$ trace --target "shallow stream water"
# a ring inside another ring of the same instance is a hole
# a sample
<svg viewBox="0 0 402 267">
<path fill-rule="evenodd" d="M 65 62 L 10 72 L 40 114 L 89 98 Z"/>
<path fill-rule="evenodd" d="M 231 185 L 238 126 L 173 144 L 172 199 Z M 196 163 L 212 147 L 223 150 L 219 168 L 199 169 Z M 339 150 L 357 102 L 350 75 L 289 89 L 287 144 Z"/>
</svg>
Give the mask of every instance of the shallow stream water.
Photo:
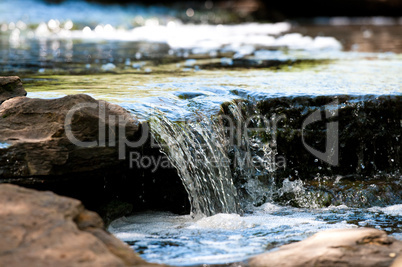
<svg viewBox="0 0 402 267">
<path fill-rule="evenodd" d="M 402 225 L 402 205 L 395 205 L 381 208 L 377 207 L 363 209 L 349 208 L 343 205 L 335 207 L 308 209 L 297 208 L 267 203 L 242 216 L 235 214 L 219 214 L 194 220 L 190 215 L 178 216 L 170 213 L 154 212 L 143 213 L 114 221 L 109 228 L 112 233 L 129 244 L 148 261 L 174 265 L 217 264 L 246 260 L 251 256 L 272 250 L 281 245 L 302 240 L 319 231 L 339 228 L 374 227 L 392 233 L 395 238 L 402 239 L 400 229 Z"/>
<path fill-rule="evenodd" d="M 115 5 L 111 8 L 100 5 L 69 1 L 59 5 L 50 5 L 36 0 L 20 1 L 5 0 L 0 2 L 0 74 L 21 76 L 29 97 L 54 98 L 70 94 L 83 93 L 121 105 L 143 120 L 149 120 L 155 113 L 164 115 L 171 124 L 198 115 L 208 116 L 219 111 L 223 102 L 238 99 L 257 101 L 263 98 L 332 95 L 402 95 L 402 19 L 370 18 L 358 21 L 345 18 L 331 19 L 311 25 L 303 25 L 287 22 L 272 24 L 251 23 L 234 25 L 215 25 L 210 22 L 202 25 L 183 24 L 179 18 L 179 10 L 138 6 L 120 7 Z M 280 245 L 301 240 L 323 229 L 365 226 L 382 229 L 402 240 L 402 208 L 399 197 L 382 207 L 369 204 L 360 207 L 341 203 L 337 206 L 322 207 L 316 204 L 317 193 L 311 193 L 301 180 L 286 182 L 274 190 L 282 194 L 291 192 L 303 206 L 298 208 L 271 200 L 262 205 L 250 205 L 243 207 L 244 214 L 218 214 L 208 217 L 197 214 L 180 216 L 169 213 L 150 211 L 114 221 L 109 228 L 112 233 L 129 244 L 148 261 L 176 265 L 212 264 L 242 261 L 253 255 L 276 248 Z M 390 176 L 393 184 L 399 185 L 401 181 L 400 169 Z M 352 192 L 350 198 L 356 203 L 365 192 Z M 332 182 L 343 177 L 328 177 Z M 254 185 L 258 195 L 258 185 Z"/>
</svg>

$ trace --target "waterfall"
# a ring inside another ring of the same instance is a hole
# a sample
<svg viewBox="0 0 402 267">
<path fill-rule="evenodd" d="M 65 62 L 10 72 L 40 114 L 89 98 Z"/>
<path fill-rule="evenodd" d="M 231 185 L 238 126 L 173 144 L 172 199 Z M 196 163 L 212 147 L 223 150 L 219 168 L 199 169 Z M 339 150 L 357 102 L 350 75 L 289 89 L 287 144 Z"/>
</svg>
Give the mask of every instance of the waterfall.
<svg viewBox="0 0 402 267">
<path fill-rule="evenodd" d="M 151 127 L 153 135 L 163 148 L 162 152 L 166 154 L 172 164 L 176 168 L 185 188 L 188 193 L 191 206 L 191 215 L 196 216 L 202 214 L 209 216 L 219 213 L 241 213 L 237 191 L 234 185 L 230 168 L 230 160 L 228 157 L 228 152 L 229 144 L 224 132 L 222 125 L 222 121 L 218 118 L 209 118 L 206 116 L 198 116 L 197 120 L 182 122 L 174 122 L 161 115 L 153 117 L 151 121 Z"/>
<path fill-rule="evenodd" d="M 191 206 L 191 214 L 195 216 L 201 214 L 209 216 L 219 213 L 241 213 L 250 204 L 259 205 L 265 203 L 271 193 L 266 180 L 272 179 L 272 167 L 275 160 L 276 151 L 272 144 L 271 139 L 266 136 L 270 134 L 271 129 L 265 126 L 262 117 L 255 114 L 250 117 L 250 112 L 255 113 L 255 104 L 251 108 L 247 102 L 232 103 L 222 106 L 222 111 L 219 115 L 211 116 L 196 113 L 196 119 L 184 122 L 171 121 L 161 114 L 155 116 L 150 120 L 152 133 L 155 138 L 162 147 L 161 151 L 166 154 L 172 164 L 176 168 L 185 188 L 188 193 Z M 249 132 L 248 127 L 255 130 Z M 256 131 L 257 127 L 263 131 Z"/>
</svg>

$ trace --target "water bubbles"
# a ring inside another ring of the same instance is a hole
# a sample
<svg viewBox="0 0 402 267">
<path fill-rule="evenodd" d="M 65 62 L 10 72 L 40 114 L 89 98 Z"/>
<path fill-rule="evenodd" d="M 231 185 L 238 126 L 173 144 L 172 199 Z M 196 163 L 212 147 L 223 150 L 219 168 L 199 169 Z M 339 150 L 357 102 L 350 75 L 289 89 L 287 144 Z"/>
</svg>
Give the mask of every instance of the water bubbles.
<svg viewBox="0 0 402 267">
<path fill-rule="evenodd" d="M 97 34 L 98 32 L 98 34 L 103 32 L 103 26 L 101 25 L 97 25 L 94 30 Z"/>
<path fill-rule="evenodd" d="M 35 31 L 35 35 L 38 37 L 44 37 L 48 36 L 50 32 L 46 23 L 43 22 L 39 24 Z"/>
<path fill-rule="evenodd" d="M 20 30 L 17 28 L 12 31 L 10 36 L 9 39 L 10 42 L 13 47 L 18 47 L 20 42 Z"/>
<path fill-rule="evenodd" d="M 223 66 L 229 66 L 233 65 L 233 60 L 230 58 L 222 57 L 220 61 Z"/>
<path fill-rule="evenodd" d="M 67 20 L 64 25 L 64 29 L 67 30 L 71 30 L 72 29 L 74 25 L 72 21 L 71 20 Z"/>
<path fill-rule="evenodd" d="M 8 25 L 4 23 L 4 24 L 1 25 L 0 29 L 3 33 L 4 32 L 8 30 Z"/>
<path fill-rule="evenodd" d="M 112 27 L 110 24 L 106 24 L 104 27 L 104 30 L 106 33 L 114 31 L 113 25 Z"/>
<path fill-rule="evenodd" d="M 189 17 L 193 17 L 195 13 L 195 12 L 192 8 L 188 8 L 186 11 L 186 15 Z"/>
<path fill-rule="evenodd" d="M 215 57 L 219 56 L 218 55 L 218 52 L 215 50 L 213 50 L 209 52 L 209 56 L 214 58 Z"/>
<path fill-rule="evenodd" d="M 54 51 L 58 50 L 60 47 L 60 42 L 56 40 L 52 42 L 51 45 L 51 49 Z"/>
<path fill-rule="evenodd" d="M 167 27 L 169 27 L 167 28 L 174 27 L 176 26 L 176 22 L 174 21 L 170 21 L 167 23 Z"/>
<path fill-rule="evenodd" d="M 143 17 L 141 16 L 137 16 L 135 17 L 133 22 L 135 26 L 140 26 L 144 25 L 144 21 L 145 21 Z"/>
<path fill-rule="evenodd" d="M 10 22 L 12 23 L 9 23 L 8 28 L 10 30 L 14 30 L 15 28 L 16 27 L 14 22 Z"/>
<path fill-rule="evenodd" d="M 189 67 L 193 67 L 197 62 L 197 60 L 193 59 L 187 59 L 184 64 L 184 66 Z"/>
<path fill-rule="evenodd" d="M 115 69 L 117 67 L 112 63 L 108 63 L 101 66 L 102 70 L 107 71 L 111 71 Z"/>
<path fill-rule="evenodd" d="M 21 30 L 25 30 L 27 27 L 25 23 L 23 21 L 19 20 L 16 25 L 17 28 Z"/>
<path fill-rule="evenodd" d="M 213 2 L 209 0 L 205 1 L 205 4 L 204 5 L 206 9 L 212 9 L 213 7 Z"/>
<path fill-rule="evenodd" d="M 148 27 L 155 27 L 159 25 L 159 20 L 156 18 L 149 18 L 151 19 L 147 19 L 145 22 L 145 26 Z"/>
<path fill-rule="evenodd" d="M 83 36 L 90 34 L 92 31 L 90 27 L 86 26 L 85 26 L 82 31 L 82 33 L 85 35 Z"/>
<path fill-rule="evenodd" d="M 59 30 L 60 22 L 57 20 L 51 19 L 50 21 L 49 19 L 48 25 L 47 23 L 49 29 L 56 32 L 57 31 Z"/>
<path fill-rule="evenodd" d="M 133 63 L 132 66 L 134 68 L 138 70 L 139 70 L 147 63 L 143 62 L 138 62 L 140 63 Z"/>
</svg>

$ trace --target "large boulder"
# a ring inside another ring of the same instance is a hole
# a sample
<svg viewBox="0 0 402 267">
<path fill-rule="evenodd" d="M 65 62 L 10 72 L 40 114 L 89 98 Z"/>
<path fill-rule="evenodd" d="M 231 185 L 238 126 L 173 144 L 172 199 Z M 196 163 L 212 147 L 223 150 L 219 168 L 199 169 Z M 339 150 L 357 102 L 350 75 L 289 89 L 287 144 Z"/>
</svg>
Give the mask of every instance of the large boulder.
<svg viewBox="0 0 402 267">
<path fill-rule="evenodd" d="M 6 100 L 7 100 L 14 97 L 21 96 L 25 96 L 28 94 L 27 93 L 24 89 L 21 81 L 19 77 L 17 76 L 6 76 L 4 77 L 0 76 L 0 104 Z"/>
<path fill-rule="evenodd" d="M 137 132 L 139 125 L 138 121 L 127 111 L 119 106 L 103 101 L 98 101 L 87 95 L 71 95 L 56 99 L 33 99 L 25 97 L 13 98 L 4 102 L 0 107 L 0 142 L 9 143 L 0 150 L 0 178 L 20 178 L 24 177 L 57 175 L 97 170 L 118 164 L 119 160 L 118 150 L 119 146 L 118 134 L 110 135 L 110 131 L 115 132 L 123 129 L 126 136 L 131 137 Z"/>
<path fill-rule="evenodd" d="M 120 187 L 119 180 L 123 175 L 124 162 L 119 159 L 119 142 L 117 134 L 113 135 L 108 134 L 110 129 L 114 130 L 123 129 L 128 137 L 132 137 L 137 131 L 139 127 L 138 121 L 127 111 L 119 106 L 102 101 L 98 101 L 87 95 L 71 95 L 56 99 L 33 99 L 25 97 L 18 97 L 7 100 L 0 107 L 0 183 L 5 182 L 17 184 L 41 190 L 48 190 L 64 195 L 80 199 L 88 207 L 94 210 L 101 211 L 102 207 L 116 196 L 115 188 L 109 189 L 110 181 L 116 181 L 116 187 Z M 105 137 L 99 134 L 103 124 L 106 133 Z M 90 146 L 75 142 L 98 142 Z M 115 216 L 122 216 L 131 209 L 127 209 Z M 71 141 L 67 135 L 68 131 L 76 140 Z M 105 145 L 98 144 L 101 138 L 105 140 Z M 65 118 L 72 114 L 70 121 Z M 104 211 L 103 216 L 110 211 Z M 113 141 L 115 145 L 109 146 Z M 83 104 L 87 107 L 79 107 Z"/>
<path fill-rule="evenodd" d="M 355 229 L 334 229 L 320 232 L 305 240 L 280 247 L 279 250 L 254 257 L 249 261 L 250 267 L 287 266 L 361 266 L 367 267 L 371 266 L 375 267 L 386 266 L 390 266 L 398 255 L 402 255 L 402 242 L 390 237 L 383 231 L 371 228 L 359 228 Z"/>
<path fill-rule="evenodd" d="M 149 264 L 142 259 L 128 246 L 104 230 L 103 221 L 96 213 L 86 210 L 79 200 L 59 196 L 51 192 L 41 192 L 4 183 L 0 187 L 0 219 L 1 223 L 0 232 L 0 266 L 133 266 L 160 266 L 155 264 Z"/>
<path fill-rule="evenodd" d="M 130 153 L 134 151 L 136 156 L 140 155 L 145 158 L 159 160 L 162 156 L 158 148 L 151 147 L 150 132 L 146 136 L 145 126 L 139 123 L 131 113 L 119 106 L 103 101 L 98 101 L 87 95 L 79 94 L 55 99 L 35 99 L 24 97 L 18 97 L 7 100 L 0 107 L 0 183 L 5 182 L 41 190 L 49 190 L 59 194 L 79 199 L 89 208 L 98 212 L 108 222 L 136 210 L 157 208 L 179 212 L 188 206 L 187 194 L 174 168 L 157 168 L 158 166 L 144 166 L 130 163 Z M 146 141 L 135 147 L 134 143 L 144 137 Z"/>
</svg>

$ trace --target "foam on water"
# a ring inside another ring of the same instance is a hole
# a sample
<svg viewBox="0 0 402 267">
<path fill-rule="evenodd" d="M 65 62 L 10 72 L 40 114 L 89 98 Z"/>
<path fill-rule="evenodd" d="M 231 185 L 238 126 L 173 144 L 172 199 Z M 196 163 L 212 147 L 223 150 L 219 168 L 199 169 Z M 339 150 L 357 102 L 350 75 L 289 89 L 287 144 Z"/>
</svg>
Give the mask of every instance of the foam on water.
<svg viewBox="0 0 402 267">
<path fill-rule="evenodd" d="M 255 209 L 254 213 L 242 216 L 235 214 L 219 214 L 194 220 L 189 216 L 179 216 L 167 213 L 150 212 L 116 220 L 110 225 L 109 230 L 119 238 L 127 242 L 148 261 L 177 265 L 182 265 L 224 263 L 244 260 L 251 256 L 285 243 L 301 240 L 320 230 L 339 228 L 357 227 L 342 220 L 329 224 L 322 220 L 316 215 L 304 210 L 287 207 L 276 206 L 272 211 L 267 211 L 263 208 Z"/>
<path fill-rule="evenodd" d="M 317 209 L 304 209 L 268 203 L 254 208 L 243 216 L 235 214 L 217 214 L 213 216 L 193 219 L 190 215 L 181 216 L 159 212 L 148 212 L 118 219 L 110 225 L 109 230 L 120 239 L 128 243 L 148 261 L 175 265 L 220 264 L 245 260 L 253 255 L 265 252 L 284 244 L 302 240 L 321 230 L 341 228 L 352 228 L 361 226 L 374 227 L 390 232 L 395 237 L 401 239 L 401 233 L 396 229 L 402 225 L 401 212 L 401 205 L 396 205 L 383 208 L 355 209 L 343 205 Z"/>
<path fill-rule="evenodd" d="M 377 212 L 381 212 L 385 214 L 387 214 L 393 216 L 402 216 L 402 204 L 396 204 L 398 205 L 393 205 L 386 207 L 373 207 L 369 209 L 370 211 Z"/>
<path fill-rule="evenodd" d="M 155 42 L 166 43 L 173 49 L 191 49 L 193 54 L 209 54 L 216 51 L 229 52 L 236 52 L 238 56 L 250 55 L 255 51 L 257 46 L 276 48 L 286 47 L 290 49 L 317 50 L 329 49 L 332 50 L 340 50 L 342 46 L 339 41 L 331 37 L 318 37 L 314 38 L 296 33 L 287 34 L 278 37 L 270 36 L 280 34 L 290 29 L 290 23 L 261 24 L 257 23 L 251 23 L 236 25 L 185 25 L 177 22 L 175 25 L 141 26 L 128 30 L 115 28 L 109 24 L 103 25 L 99 25 L 91 29 L 88 25 L 81 30 L 73 30 L 61 28 L 56 31 L 49 29 L 49 23 L 42 22 L 35 31 L 26 33 L 28 38 L 65 39 L 74 39 L 98 41 L 106 40 L 140 42 Z M 14 29 L 10 36 L 10 40 L 16 44 L 20 35 L 23 40 L 23 35 L 19 29 L 17 33 Z"/>
<path fill-rule="evenodd" d="M 16 49 L 36 45 L 35 42 L 39 42 L 44 52 L 47 48 L 46 41 L 76 41 L 95 42 L 112 41 L 162 43 L 168 45 L 171 53 L 186 57 L 190 54 L 215 56 L 219 53 L 234 53 L 235 58 L 251 55 L 262 48 L 287 48 L 293 50 L 319 51 L 324 50 L 338 51 L 342 49 L 341 43 L 332 37 L 319 36 L 314 38 L 296 33 L 284 34 L 291 29 L 291 24 L 287 22 L 273 23 L 248 23 L 233 25 L 183 24 L 177 16 L 179 12 L 171 9 L 147 7 L 136 5 L 121 6 L 117 5 L 105 5 L 90 3 L 83 1 L 66 1 L 59 4 L 48 4 L 37 0 L 15 1 L 7 0 L 0 2 L 0 33 L 8 38 L 11 47 Z M 50 45 L 56 54 L 61 44 L 56 42 Z M 107 65 L 103 70 L 111 70 Z M 71 42 L 66 48 L 74 46 Z"/>
</svg>

